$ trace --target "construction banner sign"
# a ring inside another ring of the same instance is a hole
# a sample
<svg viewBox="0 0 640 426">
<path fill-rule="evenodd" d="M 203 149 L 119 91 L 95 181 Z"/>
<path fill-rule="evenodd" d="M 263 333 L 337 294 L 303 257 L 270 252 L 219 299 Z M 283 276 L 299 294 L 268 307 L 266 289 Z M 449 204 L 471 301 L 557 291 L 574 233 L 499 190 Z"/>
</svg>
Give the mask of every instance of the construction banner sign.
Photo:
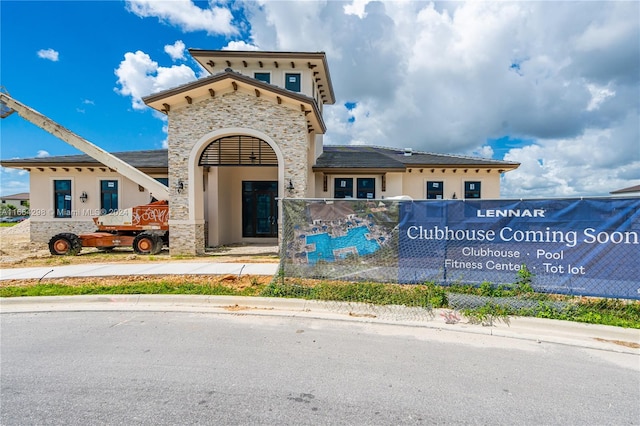
<svg viewBox="0 0 640 426">
<path fill-rule="evenodd" d="M 519 200 L 368 200 L 350 199 L 316 200 L 282 199 L 283 273 L 289 276 L 414 284 L 430 282 L 447 285 L 513 284 L 521 280 L 529 281 L 536 292 L 632 299 L 640 299 L 640 198 L 593 198 L 587 199 Z"/>
<path fill-rule="evenodd" d="M 480 283 L 486 281 L 493 283 L 513 283 L 515 274 L 525 267 L 533 276 L 534 288 L 538 291 L 610 297 L 640 298 L 640 199 L 562 199 L 558 200 L 492 201 L 418 201 L 403 203 L 400 208 L 399 259 L 399 281 L 408 283 L 432 280 L 450 283 Z"/>
</svg>

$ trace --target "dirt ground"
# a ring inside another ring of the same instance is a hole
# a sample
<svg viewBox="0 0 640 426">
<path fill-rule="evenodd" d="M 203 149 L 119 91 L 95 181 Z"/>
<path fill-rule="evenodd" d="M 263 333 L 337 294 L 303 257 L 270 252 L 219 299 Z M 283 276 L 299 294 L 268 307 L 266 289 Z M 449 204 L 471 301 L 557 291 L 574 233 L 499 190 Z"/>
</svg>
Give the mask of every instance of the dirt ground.
<svg viewBox="0 0 640 426">
<path fill-rule="evenodd" d="M 30 263 L 30 260 L 42 259 L 46 255 L 50 255 L 46 245 L 31 243 L 29 233 L 29 221 L 27 220 L 13 226 L 0 228 L 0 266 L 7 267 L 11 265 L 19 266 L 37 266 Z"/>
<path fill-rule="evenodd" d="M 204 256 L 169 256 L 169 250 L 165 247 L 162 252 L 156 255 L 138 255 L 130 248 L 119 248 L 110 253 L 101 252 L 93 248 L 85 248 L 76 256 L 51 256 L 46 243 L 31 243 L 29 232 L 29 222 L 28 220 L 11 227 L 0 227 L 0 267 L 5 268 L 43 266 L 68 265 L 100 262 L 133 263 L 166 262 L 178 261 L 183 262 L 225 262 L 266 263 L 279 263 L 278 246 L 270 245 L 240 245 L 224 246 L 207 249 Z"/>
<path fill-rule="evenodd" d="M 279 263 L 278 246 L 268 245 L 244 245 L 224 246 L 206 250 L 205 256 L 170 256 L 167 248 L 157 255 L 138 255 L 130 248 L 119 248 L 110 253 L 104 253 L 92 248 L 85 248 L 76 256 L 55 256 L 51 255 L 46 244 L 30 242 L 29 220 L 10 227 L 0 227 L 0 268 L 4 269 L 47 266 L 73 265 L 91 263 L 133 263 L 186 262 Z M 257 283 L 269 282 L 272 277 L 198 276 L 176 276 L 121 277 L 84 278 L 57 280 L 47 280 L 48 283 L 62 282 L 66 284 L 79 285 L 90 283 L 98 283 L 102 285 L 111 285 L 124 284 L 128 281 L 138 281 L 160 279 L 178 284 L 186 282 L 195 283 L 218 283 L 238 289 L 242 289 Z M 27 280 L 19 281 L 0 281 L 0 286 L 29 285 L 35 284 L 35 280 Z"/>
</svg>

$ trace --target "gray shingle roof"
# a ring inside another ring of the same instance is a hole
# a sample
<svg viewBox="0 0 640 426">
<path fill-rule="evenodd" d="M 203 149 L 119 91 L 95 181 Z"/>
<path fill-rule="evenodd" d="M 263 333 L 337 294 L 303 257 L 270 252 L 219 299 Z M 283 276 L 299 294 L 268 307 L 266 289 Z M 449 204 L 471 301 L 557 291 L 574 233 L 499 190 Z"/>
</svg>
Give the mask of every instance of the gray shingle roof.
<svg viewBox="0 0 640 426">
<path fill-rule="evenodd" d="M 609 194 L 622 194 L 627 193 L 640 192 L 640 185 L 637 185 L 633 186 L 617 190 L 609 192 L 611 193 Z"/>
<path fill-rule="evenodd" d="M 83 166 L 100 165 L 101 163 L 86 154 L 80 154 L 76 155 L 56 156 L 37 158 L 18 159 L 4 160 L 0 161 L 3 166 L 19 166 L 24 167 L 35 166 Z M 137 151 L 115 152 L 112 154 L 136 168 L 161 169 L 168 169 L 168 152 L 165 148 L 159 150 L 147 150 Z"/>
<path fill-rule="evenodd" d="M 327 145 L 315 164 L 313 169 L 344 168 L 379 168 L 405 170 L 404 164 L 391 156 L 387 155 L 378 148 L 366 146 L 333 146 Z"/>
<path fill-rule="evenodd" d="M 30 198 L 30 193 L 26 192 L 22 192 L 24 193 L 20 193 L 8 195 L 0 197 L 1 200 L 24 200 L 28 201 Z"/>
<path fill-rule="evenodd" d="M 411 155 L 405 155 L 405 149 L 388 148 L 358 145 L 339 146 L 335 145 L 325 145 L 324 150 L 313 167 L 314 170 L 365 169 L 382 169 L 390 171 L 403 171 L 408 167 L 449 167 L 453 166 L 468 167 L 495 167 L 516 168 L 519 163 L 473 157 L 429 153 L 413 151 Z M 1 165 L 11 167 L 64 166 L 87 166 L 100 164 L 98 161 L 84 154 L 79 155 L 57 156 L 50 157 L 7 160 L 0 161 Z M 112 153 L 117 157 L 137 168 L 146 169 L 168 169 L 168 151 L 164 149 L 152 150 L 117 152 Z"/>
<path fill-rule="evenodd" d="M 314 166 L 314 170 L 326 169 L 357 168 L 394 169 L 405 169 L 406 167 L 429 166 L 435 167 L 446 166 L 491 167 L 501 167 L 516 168 L 520 163 L 474 157 L 429 153 L 412 150 L 411 155 L 405 155 L 405 150 L 401 149 L 369 146 L 347 145 L 349 146 L 325 145 L 324 150 Z"/>
</svg>

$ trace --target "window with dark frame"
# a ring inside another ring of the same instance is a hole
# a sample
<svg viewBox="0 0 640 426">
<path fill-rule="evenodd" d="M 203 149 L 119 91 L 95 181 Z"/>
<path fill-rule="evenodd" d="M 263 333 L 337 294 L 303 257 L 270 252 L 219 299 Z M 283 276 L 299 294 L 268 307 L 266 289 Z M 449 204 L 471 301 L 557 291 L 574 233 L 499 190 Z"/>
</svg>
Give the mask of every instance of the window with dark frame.
<svg viewBox="0 0 640 426">
<path fill-rule="evenodd" d="M 118 210 L 118 180 L 101 180 L 101 190 L 100 194 L 101 202 L 101 210 L 102 214 L 108 213 L 112 213 Z"/>
<path fill-rule="evenodd" d="M 357 198 L 362 199 L 375 199 L 375 178 L 357 178 Z"/>
<path fill-rule="evenodd" d="M 443 181 L 428 181 L 427 184 L 426 199 L 444 199 L 444 188 Z"/>
<path fill-rule="evenodd" d="M 353 198 L 353 178 L 334 178 L 334 198 Z"/>
<path fill-rule="evenodd" d="M 270 84 L 270 73 L 268 72 L 255 72 L 254 74 L 254 78 L 260 81 Z"/>
<path fill-rule="evenodd" d="M 54 218 L 71 218 L 71 180 L 54 180 Z"/>
<path fill-rule="evenodd" d="M 296 92 L 300 92 L 301 90 L 301 77 L 299 73 L 286 73 L 285 76 L 285 88 L 288 90 Z"/>
<path fill-rule="evenodd" d="M 468 181 L 466 182 L 465 183 L 465 190 L 464 197 L 465 199 L 470 198 L 481 198 L 481 182 L 477 181 Z"/>
</svg>

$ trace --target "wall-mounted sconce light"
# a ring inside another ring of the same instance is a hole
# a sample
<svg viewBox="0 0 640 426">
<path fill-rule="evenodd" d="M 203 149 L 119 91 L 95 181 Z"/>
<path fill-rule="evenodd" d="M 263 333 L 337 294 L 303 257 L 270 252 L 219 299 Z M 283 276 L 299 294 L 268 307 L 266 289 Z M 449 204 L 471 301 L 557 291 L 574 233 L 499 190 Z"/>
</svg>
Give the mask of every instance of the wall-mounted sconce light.
<svg viewBox="0 0 640 426">
<path fill-rule="evenodd" d="M 291 192 L 295 189 L 291 179 L 290 178 L 287 188 L 288 191 Z"/>
<path fill-rule="evenodd" d="M 457 198 L 455 191 L 452 195 L 452 199 L 457 199 Z"/>
<path fill-rule="evenodd" d="M 88 197 L 87 193 L 84 191 L 83 191 L 80 196 L 81 197 L 79 197 L 82 203 L 85 203 L 87 201 Z"/>
<path fill-rule="evenodd" d="M 184 190 L 184 184 L 182 180 L 178 180 L 177 184 L 176 185 L 176 189 L 178 193 L 182 193 Z"/>
</svg>

